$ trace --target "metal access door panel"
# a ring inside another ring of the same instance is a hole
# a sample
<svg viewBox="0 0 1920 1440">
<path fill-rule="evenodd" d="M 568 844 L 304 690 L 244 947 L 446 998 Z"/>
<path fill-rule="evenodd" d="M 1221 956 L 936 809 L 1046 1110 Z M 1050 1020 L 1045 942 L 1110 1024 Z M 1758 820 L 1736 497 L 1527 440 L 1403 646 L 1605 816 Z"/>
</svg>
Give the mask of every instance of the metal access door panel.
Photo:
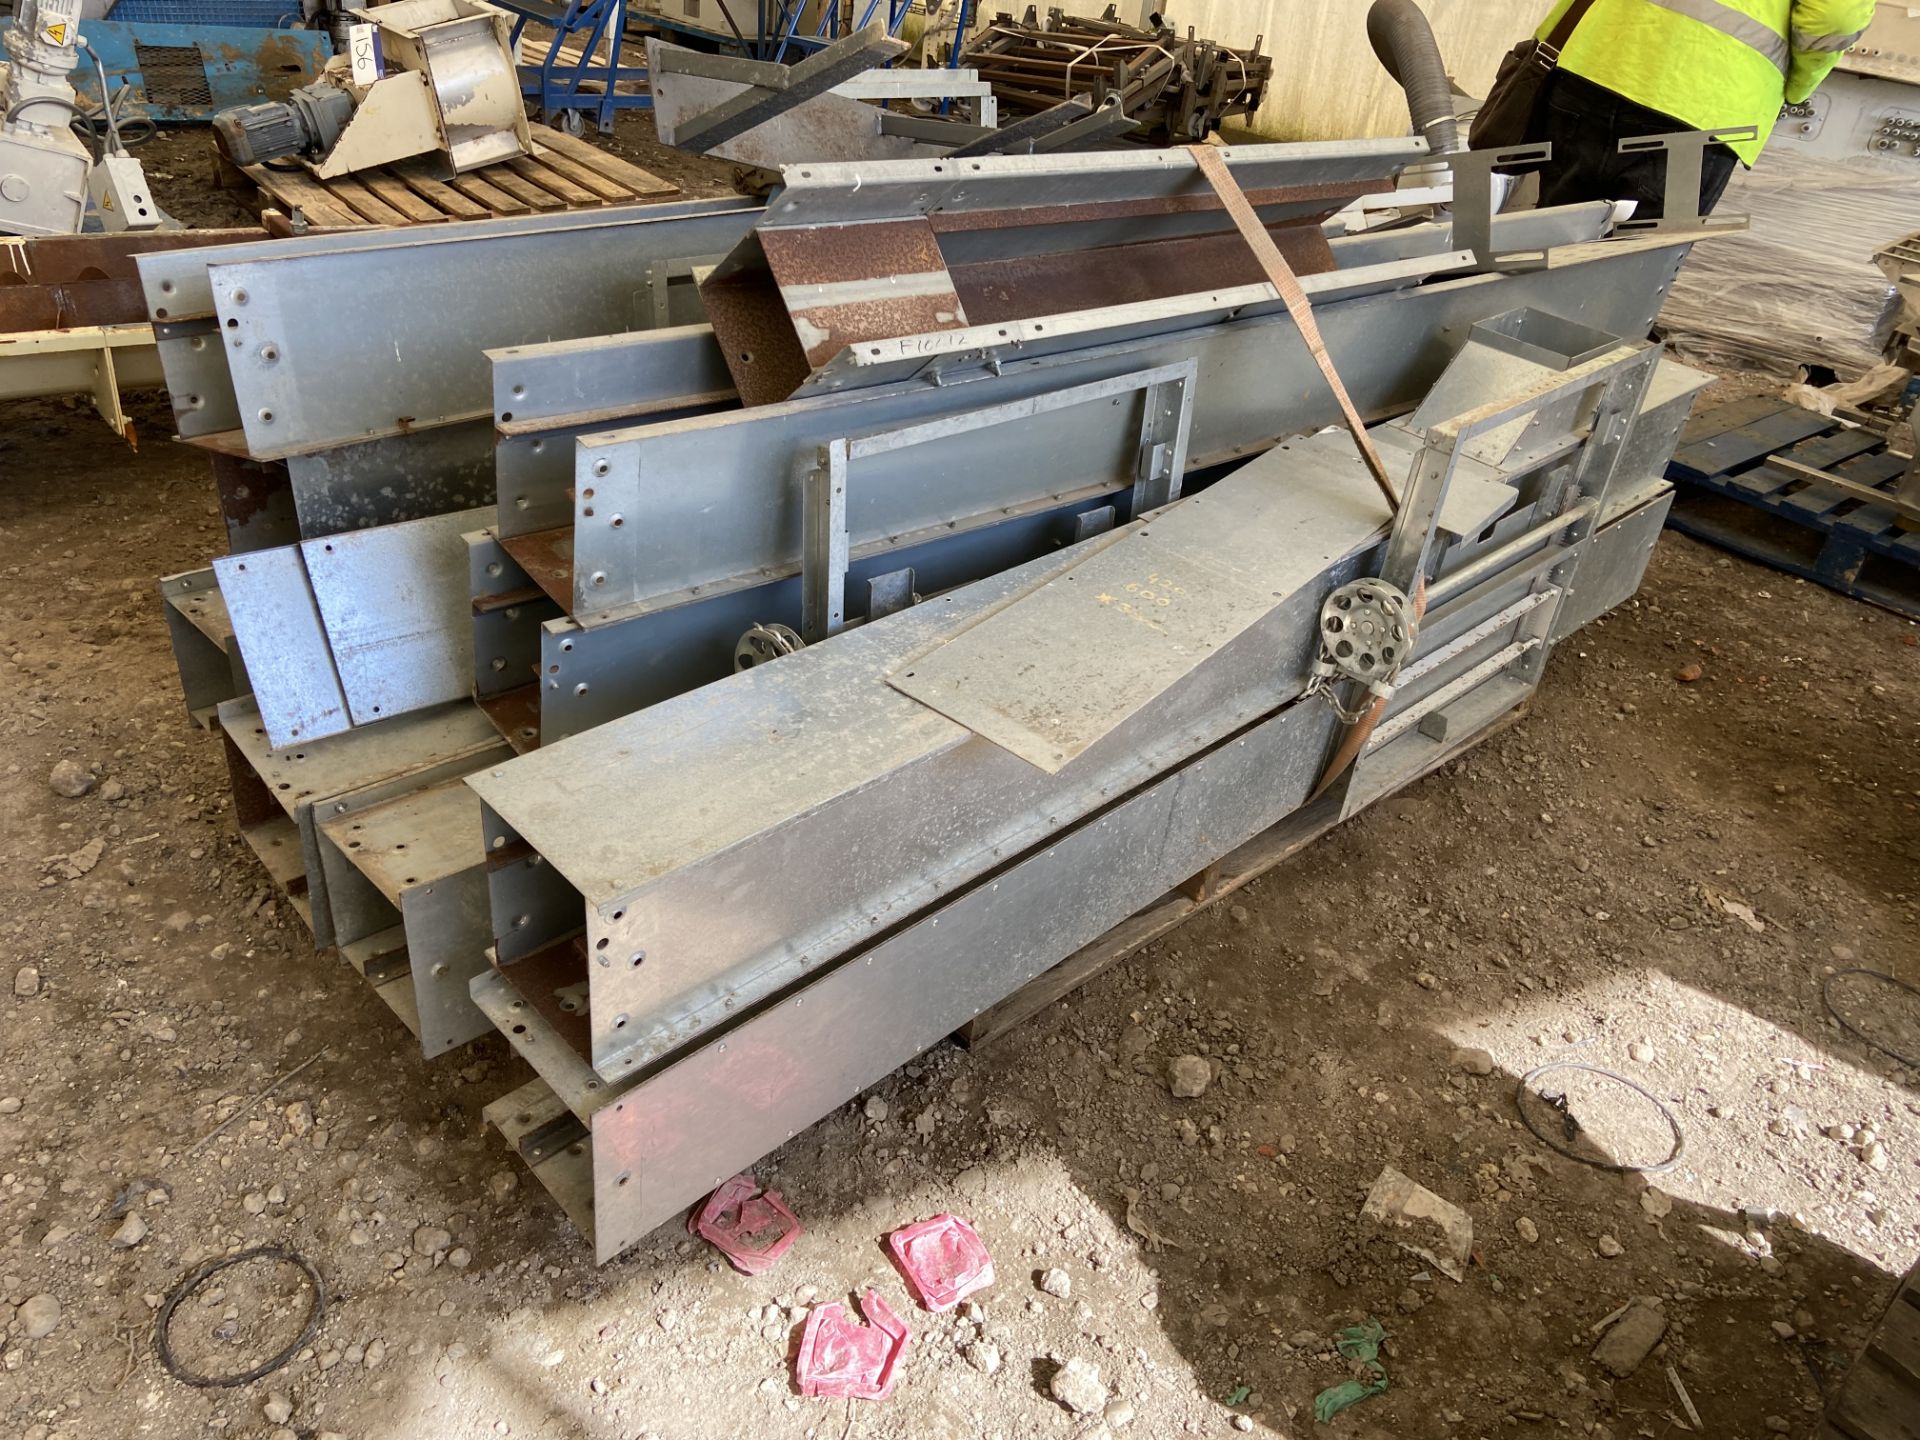
<svg viewBox="0 0 1920 1440">
<path fill-rule="evenodd" d="M 715 1186 L 1136 911 L 1142 905 L 1281 819 L 1305 800 L 1330 741 L 1334 717 L 1323 704 L 1298 704 L 1014 866 L 984 880 L 948 905 L 635 1087 L 592 1115 L 596 1258 L 607 1262 Z"/>
</svg>

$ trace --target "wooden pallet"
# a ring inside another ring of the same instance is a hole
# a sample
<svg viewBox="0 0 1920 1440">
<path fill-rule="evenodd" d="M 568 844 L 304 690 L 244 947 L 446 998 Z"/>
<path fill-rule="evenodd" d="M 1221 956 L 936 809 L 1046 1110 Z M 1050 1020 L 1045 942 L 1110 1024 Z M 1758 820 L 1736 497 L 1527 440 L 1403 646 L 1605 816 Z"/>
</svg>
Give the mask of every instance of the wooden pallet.
<svg viewBox="0 0 1920 1440">
<path fill-rule="evenodd" d="M 1920 1264 L 1906 1274 L 1887 1311 L 1826 1408 L 1818 1440 L 1920 1440 Z"/>
<path fill-rule="evenodd" d="M 1889 493 L 1905 473 L 1908 460 L 1889 451 L 1879 435 L 1763 396 L 1722 406 L 1696 417 L 1684 434 L 1668 473 L 1679 489 L 1667 524 L 1684 533 L 1856 598 L 1920 619 L 1920 530 L 1891 508 L 1808 478 L 1778 462 L 1819 470 Z"/>
<path fill-rule="evenodd" d="M 324 228 L 402 226 L 648 202 L 678 195 L 678 187 L 585 140 L 543 129 L 535 135 L 535 156 L 512 159 L 450 178 L 442 177 L 434 160 L 422 157 L 323 182 L 303 168 L 245 167 L 244 172 L 273 206 L 303 213 L 310 224 Z"/>
</svg>

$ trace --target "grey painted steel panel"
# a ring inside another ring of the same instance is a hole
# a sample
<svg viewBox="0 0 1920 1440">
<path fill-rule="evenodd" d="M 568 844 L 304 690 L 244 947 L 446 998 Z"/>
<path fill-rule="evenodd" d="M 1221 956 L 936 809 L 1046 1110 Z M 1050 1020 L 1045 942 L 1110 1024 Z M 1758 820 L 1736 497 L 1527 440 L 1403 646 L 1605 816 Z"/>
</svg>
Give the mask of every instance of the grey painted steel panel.
<svg viewBox="0 0 1920 1440">
<path fill-rule="evenodd" d="M 804 475 L 817 463 L 817 447 L 854 429 L 878 429 L 1186 359 L 1197 360 L 1190 465 L 1197 466 L 1264 449 L 1280 437 L 1337 422 L 1338 409 L 1286 316 L 1276 315 L 1008 364 L 999 375 L 975 374 L 940 387 L 910 382 L 661 425 L 582 436 L 577 446 L 576 493 L 596 489 L 596 518 L 576 528 L 576 618 L 590 624 L 619 618 L 695 585 L 758 583 L 799 562 Z M 1473 321 L 1529 305 L 1618 334 L 1644 335 L 1687 247 L 1590 246 L 1562 267 L 1517 274 L 1479 276 L 1326 305 L 1315 312 L 1328 346 L 1363 416 L 1377 419 L 1412 408 L 1465 340 Z M 947 475 L 969 467 L 1016 463 L 1001 438 L 989 432 L 944 458 Z M 1077 435 L 1080 422 L 1072 411 L 1021 428 L 1033 455 L 1056 456 L 1055 435 Z"/>
<path fill-rule="evenodd" d="M 317 805 L 324 817 L 459 775 L 510 752 L 487 720 L 471 703 L 458 703 L 402 717 L 374 728 L 317 738 L 276 750 L 252 697 L 221 706 L 221 722 L 228 738 L 297 827 L 303 869 L 308 881 L 316 946 L 336 944 L 335 928 L 314 812 Z"/>
<path fill-rule="evenodd" d="M 472 675 L 471 597 L 464 533 L 482 527 L 491 512 L 476 509 L 305 542 L 301 548 L 353 725 L 361 725 L 470 694 Z"/>
<path fill-rule="evenodd" d="M 1379 503 L 1350 485 L 1329 494 L 1319 476 L 1304 477 L 1296 492 L 1255 503 L 1261 487 L 1248 486 L 1245 543 L 1303 540 L 1312 525 L 1325 542 L 1276 561 L 1273 585 L 1290 597 L 1182 686 L 1103 739 L 1069 775 L 1038 783 L 1032 767 L 885 686 L 884 675 L 964 618 L 1018 593 L 1060 568 L 1058 561 L 1025 566 L 553 746 L 472 778 L 487 803 L 586 896 L 589 938 L 609 963 L 592 967 L 595 1068 L 610 1078 L 678 1047 L 697 1029 L 871 936 L 1022 847 L 1295 695 L 1303 682 L 1321 596 L 1377 544 Z M 786 877 L 748 910 L 727 901 L 754 874 Z M 641 832 L 612 818 L 640 813 L 655 817 Z M 1066 553 L 1069 558 L 1115 541 L 1109 534 Z"/>
<path fill-rule="evenodd" d="M 489 414 L 492 377 L 484 352 L 491 348 L 652 326 L 654 313 L 645 267 L 654 262 L 707 255 L 724 249 L 748 230 L 755 211 L 735 210 L 571 230 L 560 244 L 549 234 L 533 233 L 215 265 L 212 283 L 243 429 L 255 458 L 280 457 Z"/>
<path fill-rule="evenodd" d="M 160 587 L 171 644 L 187 709 L 199 724 L 210 724 L 216 706 L 247 692 L 249 686 L 233 634 L 233 626 L 211 567 L 162 578 Z"/>
<path fill-rule="evenodd" d="M 402 231 L 381 229 L 243 242 L 237 244 L 155 252 L 134 256 L 149 314 L 158 323 L 213 316 L 215 312 L 209 266 L 309 255 L 426 246 L 498 236 L 541 234 L 730 212 L 748 214 L 750 224 L 762 207 L 743 197 L 730 196 L 448 223 Z"/>
<path fill-rule="evenodd" d="M 341 731 L 348 723 L 346 701 L 299 547 L 289 546 L 216 559 L 213 564 L 270 737 L 277 747 Z"/>
<path fill-rule="evenodd" d="M 1642 409 L 1624 447 L 1613 484 L 1609 490 L 1598 522 L 1602 526 L 1663 491 L 1666 485 L 1666 470 L 1699 392 L 1714 381 L 1713 376 L 1664 357 L 1656 365 Z"/>
<path fill-rule="evenodd" d="M 1320 704 L 1295 705 L 1104 814 L 1060 836 L 1017 865 L 984 879 L 967 893 L 635 1086 L 592 1114 L 596 1253 L 604 1263 L 707 1191 L 1137 910 L 1145 897 L 1157 896 L 1284 817 L 1306 799 L 1332 734 L 1332 712 Z"/>
<path fill-rule="evenodd" d="M 534 1069 L 573 1114 L 584 1119 L 603 1103 L 613 1098 L 613 1092 L 522 996 L 507 975 L 484 967 L 470 980 L 472 1002 L 500 1034 Z"/>
<path fill-rule="evenodd" d="M 430 1058 L 485 1034 L 490 1024 L 472 1003 L 468 982 L 487 967 L 486 950 L 492 938 L 479 800 L 468 787 L 454 779 L 377 805 L 359 808 L 327 818 L 320 827 L 330 845 L 329 876 L 335 856 L 353 866 L 398 914 L 404 927 L 423 1053 Z"/>
<path fill-rule="evenodd" d="M 493 458 L 499 533 L 509 537 L 567 525 L 573 521 L 574 437 L 696 407 L 735 403 L 733 381 L 710 325 L 698 324 L 490 351 L 495 422 L 500 426 Z"/>
<path fill-rule="evenodd" d="M 408 521 L 490 504 L 494 498 L 492 426 L 484 419 L 292 457 L 287 460 L 301 538 L 308 539 Z"/>
</svg>

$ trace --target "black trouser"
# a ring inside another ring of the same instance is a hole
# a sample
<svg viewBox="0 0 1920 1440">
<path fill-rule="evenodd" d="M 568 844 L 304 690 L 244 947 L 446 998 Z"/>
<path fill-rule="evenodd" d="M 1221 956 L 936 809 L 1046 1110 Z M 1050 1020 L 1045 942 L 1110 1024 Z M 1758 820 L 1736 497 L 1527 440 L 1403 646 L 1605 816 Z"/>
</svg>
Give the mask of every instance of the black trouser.
<svg viewBox="0 0 1920 1440">
<path fill-rule="evenodd" d="M 1664 216 L 1666 157 L 1663 152 L 1619 155 L 1619 140 L 1687 131 L 1698 128 L 1641 106 L 1568 71 L 1556 70 L 1547 82 L 1536 126 L 1540 138 L 1553 144 L 1553 157 L 1541 171 L 1541 206 L 1556 206 L 1600 199 L 1637 201 L 1635 219 L 1656 219 Z M 1700 214 L 1708 214 L 1720 199 L 1738 162 L 1731 148 L 1713 143 L 1703 152 Z"/>
</svg>

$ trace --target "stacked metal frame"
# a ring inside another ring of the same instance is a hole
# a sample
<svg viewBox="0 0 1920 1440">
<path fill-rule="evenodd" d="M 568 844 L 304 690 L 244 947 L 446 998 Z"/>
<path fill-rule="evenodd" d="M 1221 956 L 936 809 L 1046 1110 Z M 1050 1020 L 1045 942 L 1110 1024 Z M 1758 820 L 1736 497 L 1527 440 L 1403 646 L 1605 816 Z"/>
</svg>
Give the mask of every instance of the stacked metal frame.
<svg viewBox="0 0 1920 1440">
<path fill-rule="evenodd" d="M 1665 508 L 1663 469 L 1691 383 L 1642 343 L 1688 239 L 1607 240 L 1602 205 L 1451 224 L 1446 214 L 1372 230 L 1328 217 L 1426 158 L 1418 140 L 1228 150 L 1228 165 L 1304 278 L 1325 342 L 1382 448 L 1408 477 L 1396 530 L 1345 441 L 1313 434 L 1338 416 L 1294 327 L 1185 153 L 1164 152 L 798 166 L 768 210 L 699 204 L 438 229 L 431 237 L 331 236 L 141 262 L 182 433 L 260 469 L 223 487 L 236 553 L 163 585 L 191 706 L 226 732 L 243 828 L 274 876 L 435 1054 L 496 1027 L 540 1074 L 488 1111 L 607 1259 L 735 1169 L 1257 831 L 1300 812 L 1336 736 L 1332 710 L 1302 694 L 1317 608 L 1333 584 L 1387 567 L 1429 578 L 1429 615 L 1391 711 L 1327 805 L 1349 810 L 1434 765 L 1532 690 L 1552 642 L 1633 590 Z M 1078 681 L 1073 695 L 1015 693 L 994 660 L 1115 622 L 1122 630 L 1045 668 Z M 1134 586 L 1179 573 L 1183 620 L 1126 629 Z M 1015 719 L 1078 712 L 1085 733 L 1051 759 Z M 1074 587 L 1121 603 L 1094 615 L 1056 608 Z M 755 635 L 783 660 L 734 673 Z M 1475 255 L 1547 252 L 1547 264 L 1508 268 Z"/>
</svg>

